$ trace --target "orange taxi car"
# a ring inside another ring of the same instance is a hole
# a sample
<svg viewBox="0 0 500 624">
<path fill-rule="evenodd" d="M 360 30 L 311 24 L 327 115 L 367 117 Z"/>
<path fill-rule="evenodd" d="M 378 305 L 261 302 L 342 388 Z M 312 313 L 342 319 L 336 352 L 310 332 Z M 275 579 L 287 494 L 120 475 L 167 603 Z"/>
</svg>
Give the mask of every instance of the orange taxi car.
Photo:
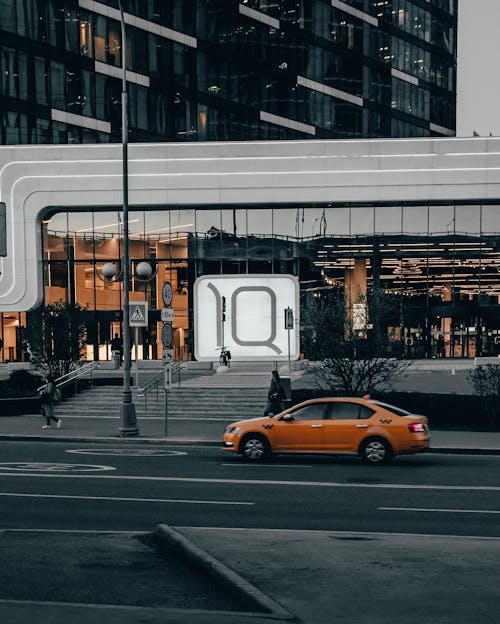
<svg viewBox="0 0 500 624">
<path fill-rule="evenodd" d="M 370 398 L 347 398 L 334 397 L 309 400 L 296 405 L 276 415 L 244 420 L 232 423 L 226 428 L 223 438 L 224 449 L 240 454 L 248 460 L 258 461 L 279 453 L 343 453 L 358 454 L 366 463 L 373 464 L 387 463 L 397 455 L 421 452 L 429 448 L 430 438 L 427 418 Z"/>
</svg>

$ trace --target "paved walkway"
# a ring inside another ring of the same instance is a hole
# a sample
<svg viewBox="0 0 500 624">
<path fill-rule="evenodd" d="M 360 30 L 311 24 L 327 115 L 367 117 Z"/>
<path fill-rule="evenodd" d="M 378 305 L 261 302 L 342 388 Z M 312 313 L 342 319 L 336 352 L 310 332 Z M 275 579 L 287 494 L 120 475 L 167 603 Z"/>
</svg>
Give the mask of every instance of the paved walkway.
<svg viewBox="0 0 500 624">
<path fill-rule="evenodd" d="M 138 442 L 187 443 L 204 443 L 216 446 L 220 445 L 223 432 L 230 420 L 213 418 L 207 419 L 193 419 L 167 418 L 167 432 L 165 436 L 165 419 L 160 417 L 139 418 L 137 422 L 139 433 L 138 437 L 124 438 L 119 435 L 120 419 L 118 414 L 105 417 L 92 416 L 86 417 L 63 417 L 61 429 L 57 429 L 54 424 L 50 429 L 42 429 L 42 418 L 38 415 L 25 415 L 0 417 L 0 439 L 32 439 L 77 441 L 92 440 L 128 440 L 133 439 Z M 432 430 L 431 448 L 432 452 L 462 453 L 466 452 L 475 453 L 500 454 L 500 432 L 454 431 Z"/>
</svg>

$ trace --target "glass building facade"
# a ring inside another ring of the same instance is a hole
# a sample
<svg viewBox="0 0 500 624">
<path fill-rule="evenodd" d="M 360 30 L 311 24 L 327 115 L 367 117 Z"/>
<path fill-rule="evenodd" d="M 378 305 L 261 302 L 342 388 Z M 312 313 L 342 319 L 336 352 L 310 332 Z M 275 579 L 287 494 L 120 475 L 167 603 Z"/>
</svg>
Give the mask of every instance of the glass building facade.
<svg viewBox="0 0 500 624">
<path fill-rule="evenodd" d="M 457 0 L 123 0 L 127 33 L 126 46 L 129 140 L 134 142 L 276 140 L 445 136 L 455 135 Z M 140 334 L 140 358 L 161 358 L 159 336 L 162 281 L 168 279 L 174 284 L 175 358 L 192 358 L 192 289 L 195 278 L 203 274 L 280 273 L 296 275 L 300 281 L 302 306 L 354 282 L 367 294 L 381 291 L 398 302 L 396 352 L 411 357 L 437 356 L 436 338 L 443 334 L 445 345 L 439 355 L 466 357 L 496 351 L 498 287 L 500 215 L 499 205 L 380 205 L 374 203 L 363 205 L 244 206 L 203 208 L 130 209 L 130 252 L 135 261 L 152 260 L 159 272 L 149 283 L 131 282 L 131 299 L 150 302 L 150 325 Z M 121 142 L 121 40 L 120 17 L 117 0 L 0 0 L 0 145 L 114 143 Z M 121 285 L 100 280 L 103 264 L 120 259 L 122 251 L 121 215 L 100 210 L 82 213 L 62 211 L 45 218 L 42 229 L 46 304 L 63 299 L 88 308 L 87 359 L 110 359 L 110 339 L 120 328 L 122 297 Z M 23 360 L 25 313 L 1 314 L 2 361 Z"/>
<path fill-rule="evenodd" d="M 386 298 L 394 312 L 385 330 L 391 334 L 391 353 L 409 358 L 444 357 L 469 358 L 482 354 L 500 354 L 499 298 L 500 294 L 500 206 L 496 203 L 466 204 L 406 204 L 397 204 L 252 207 L 143 209 L 130 212 L 130 252 L 134 264 L 148 259 L 159 271 L 151 282 L 131 281 L 131 299 L 149 302 L 149 326 L 139 333 L 139 358 L 161 359 L 160 329 L 161 285 L 167 279 L 174 287 L 174 347 L 176 359 L 192 358 L 193 283 L 198 276 L 210 274 L 291 274 L 299 277 L 301 309 L 332 297 L 336 293 L 347 299 L 347 290 L 354 288 L 368 301 L 375 294 Z M 123 244 L 119 212 L 60 212 L 44 220 L 43 229 L 45 302 L 53 302 L 63 299 L 87 307 L 87 359 L 111 359 L 110 339 L 121 328 L 122 284 L 102 281 L 102 267 L 109 260 L 119 264 Z M 305 358 L 315 354 L 308 326 L 302 326 L 302 348 Z M 370 331 L 370 305 L 362 331 Z"/>
<path fill-rule="evenodd" d="M 183 0 L 123 0 L 127 30 L 127 68 L 130 141 L 181 141 L 440 136 L 455 135 L 457 0 Z M 0 144 L 119 142 L 121 129 L 121 33 L 117 0 L 0 0 Z"/>
</svg>

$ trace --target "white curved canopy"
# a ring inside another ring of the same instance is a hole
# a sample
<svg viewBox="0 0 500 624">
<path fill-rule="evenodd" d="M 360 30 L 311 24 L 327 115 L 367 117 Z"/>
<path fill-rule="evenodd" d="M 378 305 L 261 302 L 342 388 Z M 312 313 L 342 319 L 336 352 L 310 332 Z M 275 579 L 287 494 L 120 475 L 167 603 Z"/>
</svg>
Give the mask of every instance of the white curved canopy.
<svg viewBox="0 0 500 624">
<path fill-rule="evenodd" d="M 330 202 L 441 201 L 500 199 L 500 138 L 440 139 L 414 139 L 274 142 L 129 144 L 129 203 L 131 210 L 135 206 L 204 205 L 301 204 Z M 40 302 L 43 294 L 40 221 L 51 206 L 66 209 L 100 206 L 116 210 L 122 204 L 122 145 L 111 145 L 41 146 L 0 147 L 0 198 L 7 206 L 7 256 L 0 259 L 0 312 L 29 310 Z"/>
</svg>

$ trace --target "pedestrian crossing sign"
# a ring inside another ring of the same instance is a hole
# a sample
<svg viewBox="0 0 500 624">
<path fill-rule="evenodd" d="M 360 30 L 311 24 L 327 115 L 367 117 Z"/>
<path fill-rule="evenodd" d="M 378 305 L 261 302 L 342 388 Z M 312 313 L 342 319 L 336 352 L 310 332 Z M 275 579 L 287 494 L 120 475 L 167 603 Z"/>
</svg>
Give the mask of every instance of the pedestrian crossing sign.
<svg viewBox="0 0 500 624">
<path fill-rule="evenodd" d="M 132 327 L 148 327 L 148 303 L 145 301 L 139 302 L 138 300 L 133 302 L 129 302 L 129 325 Z"/>
</svg>

